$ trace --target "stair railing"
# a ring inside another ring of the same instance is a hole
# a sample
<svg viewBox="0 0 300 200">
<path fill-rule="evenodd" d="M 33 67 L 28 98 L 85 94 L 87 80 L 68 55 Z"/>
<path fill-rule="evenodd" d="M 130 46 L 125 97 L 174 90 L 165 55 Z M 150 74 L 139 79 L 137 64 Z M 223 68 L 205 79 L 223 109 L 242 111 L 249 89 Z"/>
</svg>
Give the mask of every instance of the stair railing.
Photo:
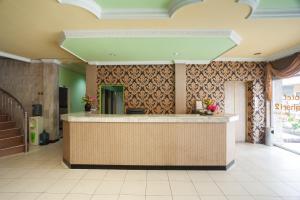
<svg viewBox="0 0 300 200">
<path fill-rule="evenodd" d="M 11 94 L 0 87 L 0 112 L 3 114 L 7 114 L 10 118 L 10 120 L 15 121 L 18 128 L 20 128 L 21 132 L 21 133 L 24 137 L 24 143 L 25 149 L 24 147 L 24 152 L 28 152 L 28 114 L 25 109 L 21 102 Z"/>
</svg>

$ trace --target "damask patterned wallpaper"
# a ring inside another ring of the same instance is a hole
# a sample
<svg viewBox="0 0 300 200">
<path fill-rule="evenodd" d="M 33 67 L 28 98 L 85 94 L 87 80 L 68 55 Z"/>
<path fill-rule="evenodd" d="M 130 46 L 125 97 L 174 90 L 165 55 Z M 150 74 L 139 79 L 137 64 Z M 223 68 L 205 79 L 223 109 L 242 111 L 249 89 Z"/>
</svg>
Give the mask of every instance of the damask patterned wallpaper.
<svg viewBox="0 0 300 200">
<path fill-rule="evenodd" d="M 224 111 L 225 89 L 225 81 L 242 81 L 247 82 L 248 116 L 247 133 L 247 141 L 255 143 L 262 143 L 264 140 L 266 121 L 265 116 L 265 89 L 264 85 L 265 71 L 265 63 L 245 62 L 213 62 L 207 65 L 187 65 L 187 108 L 188 112 L 191 112 L 195 105 L 195 100 L 200 100 L 207 97 L 215 99 L 219 104 L 221 111 Z"/>
<path fill-rule="evenodd" d="M 225 81 L 243 81 L 247 82 L 248 113 L 247 136 L 247 141 L 255 143 L 260 143 L 264 142 L 265 124 L 266 124 L 265 113 L 264 79 L 265 75 L 264 68 L 266 63 L 244 62 L 212 62 L 211 64 L 205 65 L 187 65 L 187 110 L 190 114 L 196 101 L 208 97 L 215 99 L 219 104 L 222 112 L 224 110 L 225 90 L 224 85 Z M 171 114 L 175 112 L 175 69 L 174 65 L 149 65 L 141 66 L 134 65 L 130 66 L 98 66 L 97 84 L 125 84 L 125 107 L 144 107 L 147 113 L 156 114 Z"/>
<path fill-rule="evenodd" d="M 140 107 L 145 108 L 146 113 L 153 114 L 171 114 L 175 112 L 175 72 L 174 65 L 141 65 L 123 66 L 117 65 L 119 66 L 98 66 L 97 83 L 98 85 L 103 84 L 125 84 L 125 108 L 136 108 Z"/>
</svg>

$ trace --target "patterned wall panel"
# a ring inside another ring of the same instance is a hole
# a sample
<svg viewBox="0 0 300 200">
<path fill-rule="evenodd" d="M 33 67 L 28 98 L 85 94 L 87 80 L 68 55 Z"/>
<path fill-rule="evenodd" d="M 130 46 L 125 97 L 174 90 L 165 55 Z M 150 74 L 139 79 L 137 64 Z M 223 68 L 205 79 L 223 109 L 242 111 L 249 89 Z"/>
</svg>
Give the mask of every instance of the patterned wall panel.
<svg viewBox="0 0 300 200">
<path fill-rule="evenodd" d="M 221 111 L 224 111 L 225 90 L 224 85 L 225 81 L 242 81 L 247 82 L 248 116 L 247 129 L 247 141 L 255 143 L 262 143 L 264 139 L 265 127 L 265 112 L 264 79 L 265 75 L 264 71 L 265 63 L 245 62 L 212 62 L 211 64 L 205 65 L 187 65 L 187 110 L 190 114 L 195 105 L 195 101 L 208 97 L 216 99 L 220 106 Z M 164 113 L 171 114 L 175 112 L 175 70 L 174 65 L 154 65 L 140 66 L 135 65 L 131 66 L 98 66 L 97 84 L 125 84 L 125 104 L 126 108 L 131 107 L 141 107 L 145 108 L 147 113 L 156 114 Z"/>
<path fill-rule="evenodd" d="M 204 98 L 213 98 L 218 102 L 221 111 L 224 111 L 225 103 L 225 90 L 224 85 L 225 81 L 242 81 L 247 82 L 248 108 L 247 139 L 249 142 L 262 143 L 264 139 L 265 127 L 265 100 L 264 91 L 265 63 L 245 62 L 213 62 L 207 65 L 187 65 L 187 109 L 189 113 L 194 109 L 196 100 L 201 100 Z"/>
<path fill-rule="evenodd" d="M 98 66 L 97 82 L 98 86 L 101 84 L 124 84 L 125 88 L 125 108 L 136 108 L 140 107 L 145 108 L 146 113 L 153 114 L 170 114 L 174 113 L 175 109 L 175 72 L 174 65 L 147 65 L 141 66 L 135 65 L 129 66 L 118 65 L 114 66 Z"/>
</svg>

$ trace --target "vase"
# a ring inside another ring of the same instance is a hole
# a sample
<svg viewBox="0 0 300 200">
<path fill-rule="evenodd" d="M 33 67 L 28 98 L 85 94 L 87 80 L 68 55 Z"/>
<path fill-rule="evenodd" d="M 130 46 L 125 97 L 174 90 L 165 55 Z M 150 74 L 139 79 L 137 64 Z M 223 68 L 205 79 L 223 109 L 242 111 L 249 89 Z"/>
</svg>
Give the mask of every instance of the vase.
<svg viewBox="0 0 300 200">
<path fill-rule="evenodd" d="M 207 110 L 206 113 L 206 115 L 213 115 L 214 112 L 213 112 L 209 110 Z"/>
<path fill-rule="evenodd" d="M 92 105 L 88 103 L 86 103 L 85 106 L 85 110 L 86 112 L 90 112 L 91 110 Z"/>
</svg>

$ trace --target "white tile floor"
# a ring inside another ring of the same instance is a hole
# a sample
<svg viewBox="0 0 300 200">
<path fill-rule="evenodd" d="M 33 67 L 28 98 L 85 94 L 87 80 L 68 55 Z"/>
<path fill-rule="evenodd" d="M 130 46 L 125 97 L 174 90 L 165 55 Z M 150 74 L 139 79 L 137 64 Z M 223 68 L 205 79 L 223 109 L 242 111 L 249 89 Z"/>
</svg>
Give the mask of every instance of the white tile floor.
<svg viewBox="0 0 300 200">
<path fill-rule="evenodd" d="M 61 143 L 57 143 L 34 150 L 26 155 L 18 155 L 0 159 L 0 200 L 113 200 L 224 200 L 300 200 L 300 156 L 275 147 L 269 147 L 261 145 L 243 144 L 238 144 L 236 151 L 236 163 L 229 171 L 186 171 L 142 170 L 138 171 L 134 170 L 73 170 L 67 169 L 61 164 L 62 152 Z"/>
</svg>

